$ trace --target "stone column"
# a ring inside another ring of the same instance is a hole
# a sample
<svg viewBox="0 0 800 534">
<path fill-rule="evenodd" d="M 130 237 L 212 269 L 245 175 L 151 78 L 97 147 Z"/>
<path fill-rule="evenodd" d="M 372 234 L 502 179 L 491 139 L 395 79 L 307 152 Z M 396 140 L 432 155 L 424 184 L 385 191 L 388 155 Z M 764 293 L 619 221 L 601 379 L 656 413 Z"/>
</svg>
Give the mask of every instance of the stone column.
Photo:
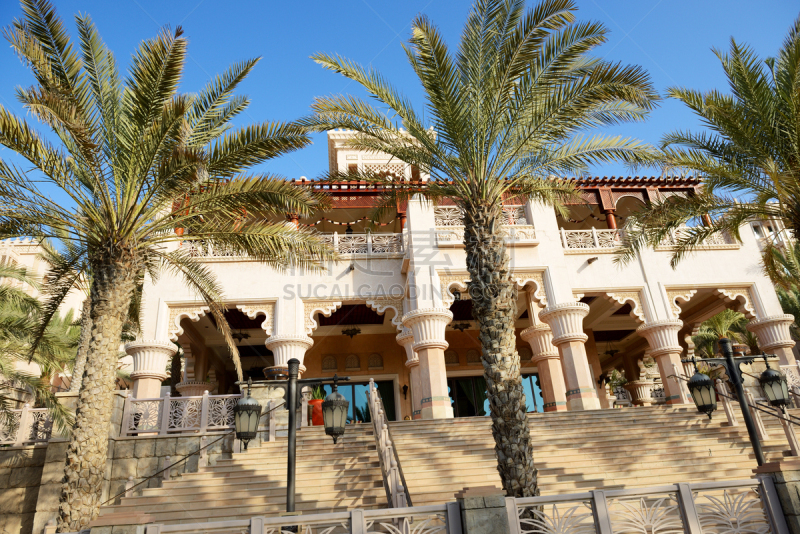
<svg viewBox="0 0 800 534">
<path fill-rule="evenodd" d="M 667 404 L 684 404 L 689 402 L 682 394 L 681 387 L 677 379 L 667 378 L 675 374 L 673 365 L 682 370 L 681 355 L 683 350 L 679 343 L 678 333 L 683 326 L 683 322 L 679 320 L 661 320 L 643 324 L 637 328 L 637 333 L 646 339 L 650 348 L 650 356 L 656 360 L 664 389 Z"/>
<path fill-rule="evenodd" d="M 600 409 L 600 404 L 596 394 L 592 372 L 589 366 L 584 344 L 588 337 L 583 331 L 583 320 L 589 312 L 589 306 L 583 303 L 575 303 L 552 304 L 540 312 L 539 318 L 551 327 L 553 334 L 552 344 L 557 347 L 561 355 L 567 390 L 566 394 L 568 410 L 585 410 Z"/>
<path fill-rule="evenodd" d="M 419 359 L 413 348 L 414 338 L 413 333 L 410 329 L 404 328 L 402 332 L 396 336 L 397 343 L 405 349 L 407 358 L 405 365 L 409 370 L 409 374 L 412 404 L 412 419 L 422 419 L 421 403 L 422 397 L 422 386 L 420 376 L 420 372 Z"/>
<path fill-rule="evenodd" d="M 269 369 L 279 369 L 288 374 L 288 360 L 296 357 L 301 363 L 299 370 L 300 374 L 304 373 L 306 368 L 303 364 L 305 354 L 313 345 L 313 340 L 308 336 L 304 334 L 282 334 L 269 337 L 265 343 L 266 347 L 274 354 L 274 367 Z"/>
<path fill-rule="evenodd" d="M 177 348 L 171 341 L 151 340 L 142 340 L 125 344 L 125 350 L 127 354 L 133 357 L 133 371 L 131 375 L 133 382 L 133 398 L 157 398 L 161 397 L 160 390 L 162 381 L 167 377 L 166 369 L 172 357 L 177 352 Z"/>
<path fill-rule="evenodd" d="M 425 308 L 412 311 L 403 316 L 403 325 L 412 331 L 414 339 L 412 350 L 417 353 L 419 360 L 421 391 L 421 413 L 422 419 L 453 418 L 453 410 L 448 390 L 444 352 L 447 348 L 448 344 L 445 339 L 445 327 L 452 321 L 453 315 L 447 308 Z"/>
<path fill-rule="evenodd" d="M 759 346 L 764 353 L 773 353 L 778 356 L 781 366 L 789 365 L 794 367 L 796 363 L 792 350 L 795 344 L 791 337 L 789 327 L 794 321 L 794 316 L 787 314 L 782 314 L 754 320 L 747 325 L 748 330 L 754 333 L 758 336 Z"/>
<path fill-rule="evenodd" d="M 547 324 L 540 323 L 523 330 L 520 334 L 520 338 L 530 344 L 533 355 L 531 360 L 537 367 L 544 405 L 544 412 L 559 411 L 567 411 L 566 389 L 559 351 L 552 343 L 553 338 L 552 331 Z"/>
<path fill-rule="evenodd" d="M 202 396 L 204 392 L 211 389 L 211 384 L 203 379 L 205 375 L 200 375 L 196 373 L 196 360 L 194 349 L 190 342 L 181 343 L 184 352 L 185 366 L 184 380 L 175 385 L 176 390 L 184 397 L 189 397 Z M 199 375 L 201 379 L 197 379 Z"/>
</svg>

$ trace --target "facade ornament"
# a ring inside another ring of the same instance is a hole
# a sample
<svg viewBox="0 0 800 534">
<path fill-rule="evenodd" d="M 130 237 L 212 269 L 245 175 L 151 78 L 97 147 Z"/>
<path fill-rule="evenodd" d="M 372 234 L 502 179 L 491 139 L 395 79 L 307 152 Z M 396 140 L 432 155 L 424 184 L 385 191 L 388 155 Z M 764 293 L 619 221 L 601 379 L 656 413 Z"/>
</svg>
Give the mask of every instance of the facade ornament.
<svg viewBox="0 0 800 534">
<path fill-rule="evenodd" d="M 609 301 L 618 303 L 622 305 L 626 303 L 630 303 L 632 308 L 631 314 L 641 322 L 645 322 L 644 313 L 639 289 L 634 291 L 618 292 L 606 292 L 605 296 Z"/>
<path fill-rule="evenodd" d="M 518 289 L 523 289 L 529 282 L 533 282 L 535 286 L 535 290 L 531 292 L 531 296 L 544 306 L 547 306 L 547 300 L 544 283 L 544 271 L 537 271 L 521 270 L 519 271 L 512 271 L 511 276 L 511 280 L 516 283 Z"/>
<path fill-rule="evenodd" d="M 730 303 L 736 300 L 740 305 L 740 310 L 747 318 L 752 320 L 756 318 L 756 313 L 754 309 L 752 295 L 749 287 L 735 287 L 731 288 L 721 288 L 715 289 L 715 293 L 727 303 Z"/>
<path fill-rule="evenodd" d="M 383 314 L 388 309 L 394 309 L 395 314 L 391 321 L 392 324 L 400 331 L 403 327 L 402 321 L 403 311 L 403 298 L 375 298 L 366 300 L 366 305 L 378 313 Z"/>
<path fill-rule="evenodd" d="M 185 318 L 189 318 L 192 322 L 197 322 L 210 311 L 210 307 L 201 302 L 197 304 L 169 307 L 168 334 L 170 341 L 178 341 L 178 337 L 184 334 L 184 330 L 179 323 Z"/>
<path fill-rule="evenodd" d="M 402 331 L 396 337 L 397 344 L 403 347 L 406 353 L 406 361 L 405 363 L 406 367 L 411 367 L 419 365 L 419 361 L 418 356 L 413 349 L 414 337 L 412 330 L 408 328 L 404 327 Z"/>
<path fill-rule="evenodd" d="M 547 323 L 541 323 L 527 328 L 520 333 L 520 338 L 530 344 L 533 354 L 531 361 L 537 362 L 547 358 L 559 358 L 559 352 L 555 345 L 553 345 L 553 332 Z"/>
<path fill-rule="evenodd" d="M 678 342 L 678 333 L 683 326 L 683 322 L 679 320 L 662 320 L 649 323 L 645 323 L 637 328 L 637 332 L 646 339 L 650 348 L 649 355 L 653 358 L 657 358 L 662 355 L 669 353 L 682 353 L 683 349 Z"/>
<path fill-rule="evenodd" d="M 697 289 L 667 289 L 666 292 L 670 307 L 675 319 L 678 319 L 682 309 L 675 300 L 680 299 L 685 305 L 697 293 Z"/>
<path fill-rule="evenodd" d="M 133 370 L 131 374 L 133 381 L 133 394 L 135 398 L 155 398 L 160 397 L 160 389 L 162 381 L 167 377 L 166 369 L 169 362 L 177 351 L 177 346 L 170 341 L 152 340 L 141 340 L 125 344 L 125 352 L 133 358 Z"/>
<path fill-rule="evenodd" d="M 566 343 L 577 341 L 585 343 L 588 337 L 583 331 L 583 319 L 589 314 L 589 307 L 587 304 L 575 302 L 577 303 L 566 303 L 550 305 L 539 313 L 539 318 L 550 326 L 553 333 L 553 338 L 552 343 L 557 346 Z"/>
<path fill-rule="evenodd" d="M 305 330 L 306 334 L 311 335 L 318 326 L 315 317 L 316 313 L 322 313 L 325 317 L 329 317 L 335 311 L 342 306 L 342 301 L 326 300 L 315 300 L 313 301 L 303 301 L 304 310 L 303 313 Z"/>
<path fill-rule="evenodd" d="M 300 373 L 305 372 L 306 368 L 302 363 L 306 352 L 312 347 L 314 342 L 309 336 L 302 334 L 278 334 L 267 339 L 265 343 L 266 347 L 273 353 L 274 359 L 274 368 L 287 369 L 289 359 L 296 358 L 301 362 L 300 369 Z"/>
<path fill-rule="evenodd" d="M 794 316 L 789 314 L 781 314 L 751 321 L 747 325 L 747 329 L 757 335 L 760 349 L 761 348 L 764 352 L 782 348 L 791 349 L 795 344 L 790 332 L 790 327 L 794 322 Z"/>
<path fill-rule="evenodd" d="M 182 397 L 198 397 L 203 396 L 204 392 L 208 391 L 212 388 L 212 384 L 209 382 L 197 380 L 185 380 L 176 385 L 176 390 L 180 393 Z"/>
<path fill-rule="evenodd" d="M 449 309 L 445 308 L 425 308 L 412 311 L 403 316 L 403 326 L 412 330 L 414 338 L 413 350 L 417 351 L 430 348 L 437 348 L 445 350 L 449 345 L 445 338 L 445 330 L 447 325 L 452 321 L 453 315 Z"/>
<path fill-rule="evenodd" d="M 470 299 L 468 288 L 468 284 L 470 280 L 470 274 L 465 271 L 460 272 L 448 272 L 438 273 L 440 281 L 441 291 L 441 296 L 443 304 L 449 307 L 455 300 L 450 288 L 455 284 L 461 292 L 461 299 L 464 300 Z"/>
<path fill-rule="evenodd" d="M 235 307 L 251 319 L 255 319 L 259 314 L 263 314 L 265 318 L 260 327 L 266 332 L 267 336 L 270 336 L 274 334 L 274 323 L 276 303 L 274 301 L 270 302 L 241 304 L 240 304 Z"/>
</svg>

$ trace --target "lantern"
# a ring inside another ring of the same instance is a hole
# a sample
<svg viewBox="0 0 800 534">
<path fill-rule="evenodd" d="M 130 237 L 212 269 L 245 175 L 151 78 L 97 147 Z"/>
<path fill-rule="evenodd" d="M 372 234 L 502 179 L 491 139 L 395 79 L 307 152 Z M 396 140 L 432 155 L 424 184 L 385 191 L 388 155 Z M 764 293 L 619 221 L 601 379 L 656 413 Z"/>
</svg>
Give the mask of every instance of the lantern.
<svg viewBox="0 0 800 534">
<path fill-rule="evenodd" d="M 234 409 L 234 421 L 236 438 L 242 441 L 246 451 L 249 441 L 256 437 L 262 408 L 256 399 L 250 397 L 250 390 L 252 383 L 252 379 L 248 379 L 248 387 L 247 394 L 240 399 Z"/>
<path fill-rule="evenodd" d="M 785 376 L 780 372 L 769 367 L 765 354 L 764 358 L 767 368 L 759 378 L 759 382 L 766 397 L 772 406 L 784 408 L 789 402 L 789 394 L 787 381 Z"/>
<path fill-rule="evenodd" d="M 338 378 L 335 374 L 332 394 L 328 395 L 322 405 L 325 433 L 333 438 L 335 445 L 339 439 L 345 432 L 345 427 L 348 413 L 349 403 L 344 396 L 338 393 L 336 382 Z"/>
<path fill-rule="evenodd" d="M 694 402 L 699 412 L 704 413 L 711 419 L 711 415 L 716 409 L 716 393 L 712 379 L 707 375 L 696 371 L 687 384 L 691 393 Z"/>
</svg>

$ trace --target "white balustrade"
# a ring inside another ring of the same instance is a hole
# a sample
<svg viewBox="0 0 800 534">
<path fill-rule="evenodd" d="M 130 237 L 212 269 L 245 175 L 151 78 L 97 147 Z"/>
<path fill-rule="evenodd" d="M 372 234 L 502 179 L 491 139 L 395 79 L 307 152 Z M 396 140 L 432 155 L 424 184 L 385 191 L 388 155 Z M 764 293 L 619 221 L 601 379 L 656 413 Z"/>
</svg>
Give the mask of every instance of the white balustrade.
<svg viewBox="0 0 800 534">
<path fill-rule="evenodd" d="M 404 242 L 402 233 L 373 233 L 369 232 L 361 234 L 340 234 L 335 232 L 331 234 L 319 234 L 322 241 L 331 245 L 335 252 L 345 255 L 352 254 L 401 254 L 404 250 Z M 210 243 L 202 241 L 184 241 L 181 246 L 193 257 L 212 258 L 243 258 L 247 255 L 235 253 L 229 248 L 218 246 L 214 247 Z"/>
<path fill-rule="evenodd" d="M 733 237 L 727 233 L 717 233 L 706 238 L 699 246 L 712 248 L 717 247 L 728 248 L 738 246 Z M 660 242 L 660 247 L 672 247 L 677 246 L 680 241 L 688 237 L 690 230 L 688 227 L 683 227 L 669 231 L 671 232 Z"/>
<path fill-rule="evenodd" d="M 610 252 L 614 249 L 621 246 L 622 231 L 614 229 L 597 229 L 593 228 L 584 230 L 567 230 L 562 228 L 560 231 L 562 244 L 563 248 L 573 250 L 583 250 L 606 249 Z"/>
<path fill-rule="evenodd" d="M 374 384 L 374 380 L 370 379 L 367 395 L 381 469 L 389 503 L 392 508 L 402 508 L 407 507 L 410 501 L 406 492 L 403 475 L 397 459 L 397 455 L 393 445 L 388 427 L 388 422 L 381 398 Z"/>
<path fill-rule="evenodd" d="M 0 445 L 10 445 L 19 446 L 40 443 L 45 443 L 51 438 L 53 422 L 46 408 L 31 408 L 29 404 L 25 404 L 22 409 L 10 409 L 8 418 L 0 418 Z"/>
<path fill-rule="evenodd" d="M 637 488 L 618 490 L 598 490 L 582 493 L 524 498 L 506 497 L 507 508 L 512 525 L 510 531 L 522 534 L 564 533 L 601 534 L 616 532 L 681 532 L 689 534 L 736 531 L 741 532 L 785 534 L 788 530 L 773 480 L 769 476 L 748 480 L 666 485 L 647 488 Z"/>
<path fill-rule="evenodd" d="M 216 432 L 234 428 L 233 409 L 241 395 L 210 395 L 206 391 L 202 396 L 188 397 L 172 397 L 168 394 L 161 398 L 134 399 L 131 395 L 126 398 L 120 436 L 141 434 L 157 434 L 162 435 L 182 433 L 197 433 Z"/>
</svg>

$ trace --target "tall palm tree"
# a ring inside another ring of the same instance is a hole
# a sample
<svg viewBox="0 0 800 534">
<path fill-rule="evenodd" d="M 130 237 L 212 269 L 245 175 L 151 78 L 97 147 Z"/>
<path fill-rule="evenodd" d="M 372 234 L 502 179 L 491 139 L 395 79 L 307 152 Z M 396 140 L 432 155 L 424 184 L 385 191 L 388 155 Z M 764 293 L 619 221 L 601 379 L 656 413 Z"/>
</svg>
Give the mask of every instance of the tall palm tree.
<svg viewBox="0 0 800 534">
<path fill-rule="evenodd" d="M 667 166 L 702 174 L 704 187 L 701 193 L 684 197 L 670 197 L 667 201 L 654 203 L 626 220 L 625 244 L 617 261 L 630 261 L 642 247 L 655 247 L 674 230 L 688 222 L 690 227 L 681 231 L 672 259 L 673 266 L 711 235 L 726 233 L 738 239 L 740 226 L 751 218 L 780 220 L 795 239 L 800 238 L 800 75 L 800 17 L 793 24 L 776 57 L 761 61 L 750 47 L 731 40 L 729 53 L 714 50 L 728 79 L 730 95 L 714 89 L 705 93 L 685 88 L 675 87 L 668 90 L 669 96 L 680 100 L 700 118 L 707 130 L 697 133 L 678 131 L 668 134 L 662 141 Z M 699 224 L 705 217 L 707 225 Z"/>
<path fill-rule="evenodd" d="M 92 331 L 83 377 L 85 386 L 80 391 L 74 430 L 68 447 L 58 530 L 79 531 L 98 514 L 107 454 L 108 433 L 119 345 L 137 285 L 145 274 L 154 279 L 165 271 L 182 277 L 206 302 L 229 346 L 240 378 L 238 355 L 224 316 L 223 292 L 211 271 L 179 242 L 212 244 L 272 265 L 312 266 L 333 254 L 320 238 L 285 223 L 285 213 L 309 214 L 321 205 L 324 198 L 275 176 L 244 173 L 250 167 L 310 143 L 306 134 L 293 123 L 264 123 L 232 129 L 231 120 L 246 108 L 250 100 L 233 92 L 259 60 L 239 62 L 210 81 L 197 95 L 178 92 L 188 45 L 181 29 L 165 30 L 142 43 L 132 57 L 128 76 L 121 79 L 113 53 L 105 46 L 89 16 L 77 15 L 78 42 L 73 44 L 62 20 L 48 0 L 22 0 L 23 17 L 5 30 L 5 37 L 35 78 L 34 86 L 17 90 L 17 95 L 30 114 L 55 133 L 56 145 L 35 131 L 28 122 L 0 106 L 0 144 L 22 156 L 34 169 L 30 171 L 0 160 L 0 237 L 23 235 L 69 243 L 59 264 L 48 270 L 40 335 L 59 304 L 80 278 L 90 274 L 90 315 Z M 70 202 L 55 202 L 51 191 L 59 190 Z M 179 237 L 174 228 L 185 228 L 187 233 Z"/>
<path fill-rule="evenodd" d="M 375 176 L 363 177 L 391 186 L 374 216 L 419 192 L 432 201 L 450 197 L 462 210 L 465 223 L 465 244 L 474 316 L 479 325 L 482 355 L 501 479 L 508 495 L 527 496 L 539 493 L 526 417 L 526 406 L 515 345 L 516 289 L 510 278 L 509 259 L 501 232 L 503 198 L 533 198 L 565 211 L 561 201 L 576 194 L 568 182 L 546 178 L 584 171 L 589 164 L 618 160 L 634 165 L 650 161 L 652 149 L 638 141 L 600 135 L 585 137 L 577 133 L 595 127 L 643 119 L 657 98 L 646 72 L 638 67 L 613 64 L 588 55 L 591 50 L 606 40 L 606 29 L 599 23 L 574 23 L 576 6 L 570 0 L 546 0 L 527 11 L 523 0 L 478 0 L 469 14 L 457 52 L 452 54 L 435 25 L 423 15 L 412 22 L 412 35 L 404 51 L 426 94 L 424 116 L 380 74 L 338 56 L 318 54 L 312 58 L 324 67 L 359 83 L 381 107 L 374 106 L 358 97 L 341 95 L 317 98 L 312 105 L 314 115 L 299 122 L 317 132 L 343 127 L 358 132 L 350 143 L 353 148 L 387 153 L 431 176 L 423 185 Z"/>
</svg>

